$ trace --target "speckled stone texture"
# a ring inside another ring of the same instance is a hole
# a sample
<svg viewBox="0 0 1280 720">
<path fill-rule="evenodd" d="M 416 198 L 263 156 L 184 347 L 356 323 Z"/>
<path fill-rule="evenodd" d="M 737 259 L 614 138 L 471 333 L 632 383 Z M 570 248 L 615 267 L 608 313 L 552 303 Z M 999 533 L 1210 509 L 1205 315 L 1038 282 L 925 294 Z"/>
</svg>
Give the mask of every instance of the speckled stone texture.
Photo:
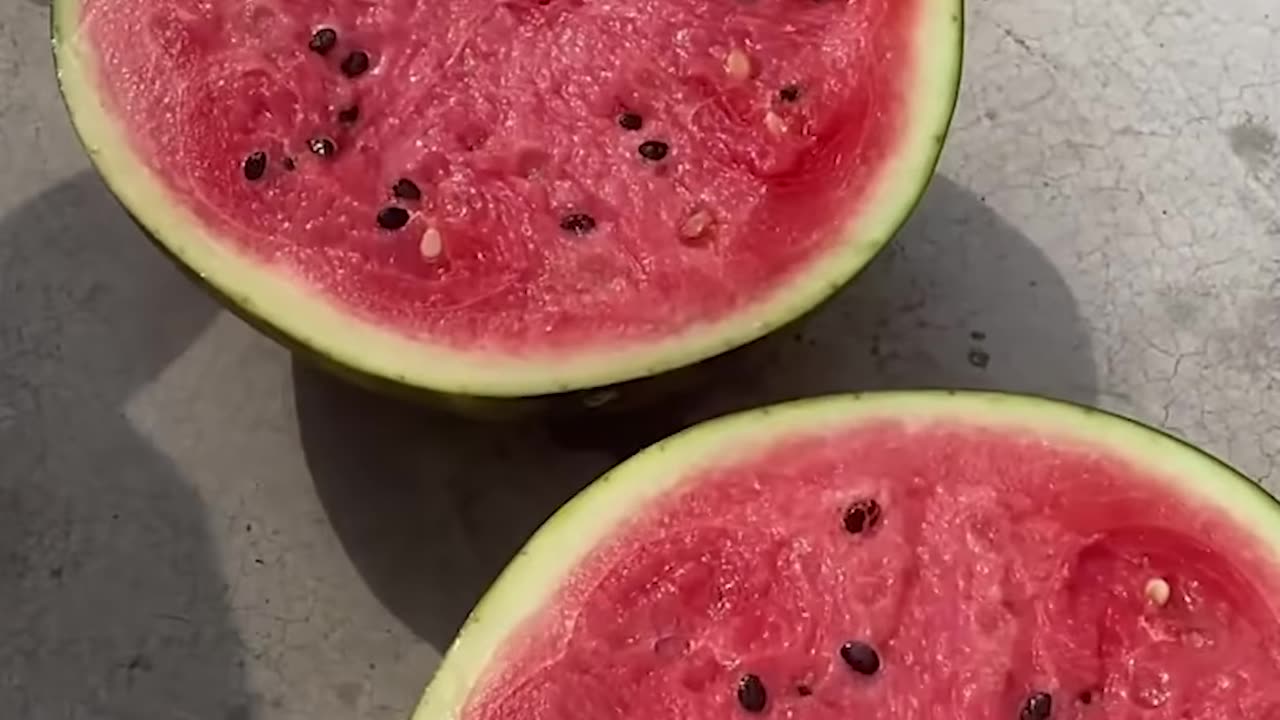
<svg viewBox="0 0 1280 720">
<path fill-rule="evenodd" d="M 633 449 L 694 419 L 778 399 L 840 389 L 941 385 L 1031 390 L 1101 405 L 1158 424 L 1219 454 L 1268 485 L 1276 480 L 1280 441 L 1280 9 L 1273 0 L 972 0 L 963 102 L 938 177 L 908 228 L 862 278 L 801 330 L 745 354 L 750 360 L 698 396 L 626 422 L 539 427 L 490 426 L 446 418 L 349 388 L 305 367 L 214 305 L 144 242 L 88 168 L 57 97 L 47 42 L 48 6 L 32 0 L 0 2 L 0 709 L 14 720 L 271 720 L 404 718 L 471 603 L 524 538 L 566 496 Z"/>
</svg>

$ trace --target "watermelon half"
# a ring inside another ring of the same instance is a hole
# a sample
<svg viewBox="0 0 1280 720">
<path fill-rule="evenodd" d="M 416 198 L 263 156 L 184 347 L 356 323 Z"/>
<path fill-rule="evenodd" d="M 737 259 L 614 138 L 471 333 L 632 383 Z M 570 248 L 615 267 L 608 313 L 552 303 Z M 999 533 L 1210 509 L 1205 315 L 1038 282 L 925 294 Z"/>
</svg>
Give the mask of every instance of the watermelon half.
<svg viewBox="0 0 1280 720">
<path fill-rule="evenodd" d="M 864 265 L 903 221 L 931 176 L 955 103 L 961 50 L 961 0 L 251 0 L 55 0 L 54 37 L 61 86 L 79 135 L 108 184 L 158 244 L 257 326 L 344 369 L 403 386 L 463 395 L 518 398 L 609 385 L 685 366 L 758 338 L 815 306 Z"/>
<path fill-rule="evenodd" d="M 661 442 L 612 471 L 564 507 L 533 537 L 474 610 L 424 696 L 414 720 L 610 720 L 772 718 L 1013 719 L 1120 718 L 1277 720 L 1280 714 L 1280 506 L 1254 483 L 1193 447 L 1121 418 L 1053 401 L 987 393 L 897 392 L 794 402 L 713 421 Z"/>
</svg>

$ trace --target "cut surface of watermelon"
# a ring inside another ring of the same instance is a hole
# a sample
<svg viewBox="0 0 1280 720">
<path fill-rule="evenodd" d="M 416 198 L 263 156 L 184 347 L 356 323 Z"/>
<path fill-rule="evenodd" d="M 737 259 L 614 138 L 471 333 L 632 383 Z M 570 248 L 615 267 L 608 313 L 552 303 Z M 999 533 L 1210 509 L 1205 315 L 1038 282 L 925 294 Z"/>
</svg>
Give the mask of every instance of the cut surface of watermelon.
<svg viewBox="0 0 1280 720">
<path fill-rule="evenodd" d="M 1280 603 L 1280 506 L 1256 485 L 1215 460 L 1167 436 L 1114 416 L 1045 400 L 990 394 L 888 393 L 803 401 L 706 423 L 649 449 L 601 479 L 553 517 L 505 571 L 464 627 L 420 705 L 416 720 L 715 718 L 1165 718 L 1280 718 Z"/>
<path fill-rule="evenodd" d="M 954 105 L 960 50 L 960 0 L 654 0 L 626 3 L 609 0 L 299 0 L 57 0 L 55 31 L 60 78 L 77 128 L 111 187 L 160 244 L 256 320 L 350 368 L 411 385 L 481 395 L 539 394 L 623 381 L 694 362 L 760 336 L 811 307 L 860 268 L 899 225 L 927 183 Z"/>
</svg>

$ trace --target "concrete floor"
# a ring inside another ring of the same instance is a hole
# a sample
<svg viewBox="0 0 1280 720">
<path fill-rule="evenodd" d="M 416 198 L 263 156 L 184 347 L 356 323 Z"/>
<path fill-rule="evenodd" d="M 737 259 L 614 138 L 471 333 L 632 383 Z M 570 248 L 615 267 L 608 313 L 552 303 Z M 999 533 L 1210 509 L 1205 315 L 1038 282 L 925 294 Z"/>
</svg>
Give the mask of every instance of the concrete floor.
<svg viewBox="0 0 1280 720">
<path fill-rule="evenodd" d="M 651 435 L 725 409 L 835 389 L 942 384 L 1032 390 L 1102 405 L 1156 423 L 1217 452 L 1265 483 L 1280 482 L 1280 11 L 1275 0 L 972 0 L 963 100 L 938 178 L 899 242 L 796 339 L 771 346 L 764 357 L 773 369 L 740 376 L 633 433 L 489 427 L 439 417 L 343 386 L 302 366 L 204 297 L 143 241 L 89 170 L 57 99 L 46 36 L 49 8 L 41 0 L 10 0 L 0 4 L 0 707 L 3 718 L 49 720 L 404 718 L 470 604 L 522 540 L 565 496 Z"/>
</svg>

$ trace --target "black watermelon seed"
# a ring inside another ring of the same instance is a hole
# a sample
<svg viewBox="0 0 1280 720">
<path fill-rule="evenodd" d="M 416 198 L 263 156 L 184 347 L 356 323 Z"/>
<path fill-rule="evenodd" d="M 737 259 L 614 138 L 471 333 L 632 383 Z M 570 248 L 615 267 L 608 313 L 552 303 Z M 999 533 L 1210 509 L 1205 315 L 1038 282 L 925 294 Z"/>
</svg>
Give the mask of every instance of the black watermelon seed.
<svg viewBox="0 0 1280 720">
<path fill-rule="evenodd" d="M 737 699 L 742 708 L 749 712 L 758 713 L 763 711 L 767 703 L 767 692 L 760 678 L 754 674 L 746 674 L 740 678 L 737 688 Z"/>
<path fill-rule="evenodd" d="M 330 138 L 314 138 L 308 142 L 308 146 L 311 152 L 316 155 L 323 158 L 329 158 L 335 155 L 337 150 L 336 144 Z"/>
<path fill-rule="evenodd" d="M 638 150 L 639 154 L 644 158 L 651 161 L 659 161 L 665 158 L 669 151 L 669 147 L 667 143 L 661 141 L 649 140 L 640 144 Z"/>
<path fill-rule="evenodd" d="M 323 56 L 328 54 L 336 45 L 338 37 L 336 32 L 332 29 L 327 27 L 318 29 L 313 35 L 309 42 L 308 46 L 311 51 Z"/>
<path fill-rule="evenodd" d="M 852 534 L 859 534 L 875 527 L 879 522 L 882 512 L 881 508 L 876 500 L 868 498 L 856 501 L 849 506 L 843 518 L 843 524 L 846 531 Z"/>
<path fill-rule="evenodd" d="M 421 199 L 422 195 L 420 188 L 412 181 L 406 178 L 401 178 L 392 186 L 392 192 L 395 197 L 408 200 L 417 200 Z"/>
<path fill-rule="evenodd" d="M 796 690 L 797 694 L 803 697 L 811 696 L 813 692 L 812 688 L 809 685 L 801 684 L 796 686 Z"/>
<path fill-rule="evenodd" d="M 347 125 L 351 125 L 357 122 L 360 116 L 360 110 L 359 106 L 354 105 L 340 110 L 337 117 L 340 123 Z"/>
<path fill-rule="evenodd" d="M 857 641 L 850 641 L 842 645 L 839 652 L 840 656 L 849 667 L 860 674 L 867 675 L 875 674 L 880 668 L 881 661 L 877 651 L 869 644 Z"/>
<path fill-rule="evenodd" d="M 379 212 L 376 219 L 379 226 L 384 229 L 389 230 L 395 230 L 403 228 L 408 222 L 410 218 L 410 213 L 403 208 L 393 206 L 385 208 Z"/>
<path fill-rule="evenodd" d="M 342 61 L 340 68 L 343 74 L 350 78 L 354 78 L 362 75 L 370 69 L 370 59 L 367 53 L 363 51 L 353 51 Z"/>
<path fill-rule="evenodd" d="M 286 157 L 282 162 L 285 169 L 289 171 L 294 171 L 296 168 L 296 162 L 294 158 L 290 157 Z"/>
<path fill-rule="evenodd" d="M 632 112 L 624 112 L 618 116 L 618 125 L 624 129 L 631 131 L 639 131 L 643 126 L 643 119 L 639 114 Z"/>
<path fill-rule="evenodd" d="M 595 228 L 596 222 L 592 216 L 584 213 L 575 213 L 565 216 L 560 223 L 560 227 L 564 230 L 580 236 L 587 234 Z"/>
<path fill-rule="evenodd" d="M 243 164 L 243 172 L 246 179 L 252 181 L 260 180 L 265 174 L 267 167 L 268 160 L 266 152 L 258 151 L 249 155 L 245 160 Z"/>
<path fill-rule="evenodd" d="M 781 88 L 779 92 L 779 97 L 783 102 L 792 103 L 797 101 L 800 96 L 800 89 L 798 85 L 790 84 Z"/>
<path fill-rule="evenodd" d="M 1037 692 L 1033 693 L 1027 698 L 1022 707 L 1019 714 L 1019 720 L 1047 720 L 1051 717 L 1052 709 L 1052 697 L 1048 692 Z"/>
</svg>

